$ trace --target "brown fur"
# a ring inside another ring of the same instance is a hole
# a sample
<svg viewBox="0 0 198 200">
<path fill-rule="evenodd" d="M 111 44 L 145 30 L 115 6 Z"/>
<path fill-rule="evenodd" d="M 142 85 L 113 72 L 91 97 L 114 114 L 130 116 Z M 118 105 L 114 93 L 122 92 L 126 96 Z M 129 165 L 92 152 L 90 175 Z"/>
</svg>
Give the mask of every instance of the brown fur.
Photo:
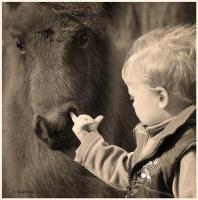
<svg viewBox="0 0 198 200">
<path fill-rule="evenodd" d="M 58 134 L 59 130 L 65 129 L 70 122 L 66 115 L 70 107 L 74 107 L 79 114 L 86 113 L 95 116 L 102 114 L 105 118 L 99 129 L 107 142 L 118 145 L 129 151 L 135 149 L 135 142 L 130 132 L 138 121 L 131 107 L 126 88 L 122 82 L 120 73 L 126 51 L 137 36 L 153 28 L 180 23 L 194 22 L 195 18 L 194 10 L 195 4 L 175 3 L 129 3 L 120 4 L 100 3 L 28 3 L 14 4 L 10 3 L 12 6 L 4 4 L 3 11 L 4 20 L 3 25 L 3 142 L 3 197 L 120 197 L 124 194 L 113 189 L 92 175 L 86 170 L 73 161 L 74 154 L 78 144 L 70 129 L 66 129 L 62 146 L 59 151 L 54 151 L 48 148 L 34 133 L 36 116 L 40 116 L 53 130 L 53 134 Z M 21 54 L 15 43 L 19 39 L 26 42 L 25 54 Z M 80 39 L 84 33 L 88 34 L 88 42 Z M 190 9 L 190 13 L 185 10 Z M 160 14 L 156 15 L 157 10 Z"/>
</svg>

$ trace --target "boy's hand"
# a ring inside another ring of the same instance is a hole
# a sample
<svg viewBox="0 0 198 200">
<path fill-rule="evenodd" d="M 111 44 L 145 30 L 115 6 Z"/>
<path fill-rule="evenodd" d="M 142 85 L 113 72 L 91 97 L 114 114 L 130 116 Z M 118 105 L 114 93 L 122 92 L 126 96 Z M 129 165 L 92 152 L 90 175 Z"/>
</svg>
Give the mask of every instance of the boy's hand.
<svg viewBox="0 0 198 200">
<path fill-rule="evenodd" d="M 72 129 L 73 131 L 80 141 L 82 141 L 83 138 L 92 131 L 96 131 L 99 125 L 103 119 L 104 118 L 103 116 L 99 116 L 94 119 L 88 115 L 79 115 L 78 117 L 73 113 L 71 112 L 70 114 L 71 118 L 74 123 L 74 125 Z"/>
</svg>

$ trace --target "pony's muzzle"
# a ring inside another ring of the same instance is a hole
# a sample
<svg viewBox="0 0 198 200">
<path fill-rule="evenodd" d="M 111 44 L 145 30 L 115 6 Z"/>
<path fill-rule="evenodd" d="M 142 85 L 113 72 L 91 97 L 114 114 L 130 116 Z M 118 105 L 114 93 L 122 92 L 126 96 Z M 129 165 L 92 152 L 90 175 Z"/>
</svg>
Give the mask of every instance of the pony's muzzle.
<svg viewBox="0 0 198 200">
<path fill-rule="evenodd" d="M 45 116 L 37 115 L 35 115 L 33 125 L 34 131 L 38 138 L 46 143 L 47 143 L 48 147 L 55 150 L 59 150 L 69 148 L 79 143 L 79 141 L 72 131 L 73 123 L 69 115 L 69 112 L 73 112 L 77 114 L 78 114 L 77 108 L 71 107 L 65 112 L 55 113 L 52 116 L 52 113 L 49 114 Z M 50 119 L 49 115 L 50 116 L 52 117 Z"/>
</svg>

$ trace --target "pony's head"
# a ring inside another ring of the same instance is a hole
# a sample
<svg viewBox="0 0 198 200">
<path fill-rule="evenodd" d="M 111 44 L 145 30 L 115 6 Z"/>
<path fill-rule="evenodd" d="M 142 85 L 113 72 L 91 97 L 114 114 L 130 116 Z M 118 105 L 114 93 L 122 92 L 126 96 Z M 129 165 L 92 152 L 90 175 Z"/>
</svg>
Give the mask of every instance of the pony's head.
<svg viewBox="0 0 198 200">
<path fill-rule="evenodd" d="M 88 4 L 84 5 L 80 4 L 61 3 L 59 4 L 49 3 L 29 4 L 23 3 L 19 5 L 15 3 L 12 8 L 14 10 L 11 22 L 12 49 L 14 58 L 18 63 L 12 66 L 14 72 L 12 73 L 14 84 L 17 87 L 15 93 L 20 101 L 16 102 L 26 110 L 29 104 L 34 116 L 33 123 L 33 128 L 36 134 L 49 145 L 50 148 L 59 149 L 66 148 L 79 142 L 71 131 L 72 123 L 68 114 L 71 110 L 77 114 L 83 113 L 87 113 L 92 115 L 103 114 L 102 103 L 105 98 L 105 93 L 104 84 L 107 88 L 108 72 L 106 54 L 107 54 L 106 41 L 104 33 L 104 10 L 100 4 Z"/>
</svg>

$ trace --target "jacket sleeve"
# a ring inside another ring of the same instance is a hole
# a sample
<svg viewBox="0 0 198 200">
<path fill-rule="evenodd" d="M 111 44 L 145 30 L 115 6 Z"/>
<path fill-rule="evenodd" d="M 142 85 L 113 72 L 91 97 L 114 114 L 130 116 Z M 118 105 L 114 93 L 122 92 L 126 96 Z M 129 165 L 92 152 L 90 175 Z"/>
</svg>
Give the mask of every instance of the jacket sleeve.
<svg viewBox="0 0 198 200">
<path fill-rule="evenodd" d="M 196 149 L 194 148 L 190 148 L 183 156 L 180 161 L 180 166 L 179 164 L 177 172 L 173 181 L 173 192 L 175 197 L 178 198 L 196 198 Z"/>
<path fill-rule="evenodd" d="M 131 164 L 133 155 L 133 152 L 129 153 L 115 145 L 108 145 L 104 140 L 101 135 L 97 132 L 92 132 L 86 136 L 81 143 L 79 147 L 76 151 L 76 156 L 74 160 L 82 165 L 86 168 L 93 174 L 102 180 L 106 183 L 118 189 L 122 190 L 126 190 L 128 185 L 128 170 Z"/>
</svg>

